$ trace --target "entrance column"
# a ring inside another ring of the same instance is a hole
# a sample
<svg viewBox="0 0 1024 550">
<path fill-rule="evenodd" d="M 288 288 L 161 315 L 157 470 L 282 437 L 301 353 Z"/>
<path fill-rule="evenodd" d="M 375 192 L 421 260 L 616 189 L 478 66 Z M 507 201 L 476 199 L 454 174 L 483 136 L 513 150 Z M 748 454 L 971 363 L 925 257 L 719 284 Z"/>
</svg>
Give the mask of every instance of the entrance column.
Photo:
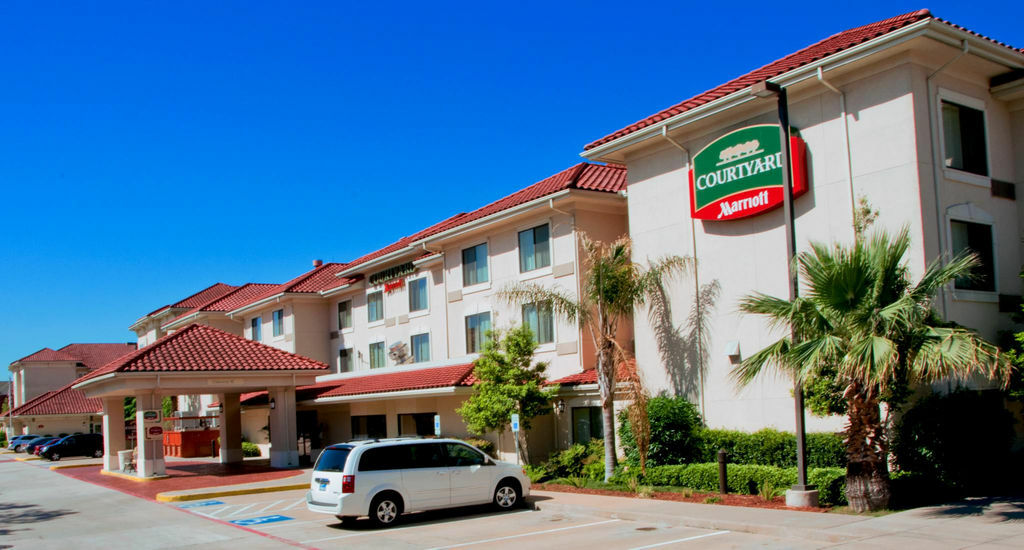
<svg viewBox="0 0 1024 550">
<path fill-rule="evenodd" d="M 270 466 L 278 468 L 296 467 L 300 464 L 298 460 L 295 387 L 291 386 L 286 388 L 268 388 L 271 406 L 270 415 L 270 437 L 271 441 L 270 454 Z"/>
<path fill-rule="evenodd" d="M 161 406 L 161 398 L 153 393 L 136 394 L 136 427 L 138 455 L 136 467 L 138 475 L 142 477 L 149 477 L 165 475 L 165 466 L 163 452 L 163 436 L 156 440 L 148 440 L 144 418 L 144 410 L 159 410 Z"/>
<path fill-rule="evenodd" d="M 119 471 L 119 466 L 117 453 L 126 448 L 125 436 L 124 397 L 107 397 L 102 399 L 103 410 L 102 423 L 104 458 L 103 469 L 107 471 Z"/>
<path fill-rule="evenodd" d="M 243 461 L 243 454 L 241 442 L 240 393 L 226 393 L 220 395 L 221 410 L 219 415 L 220 437 L 220 463 L 238 463 Z"/>
</svg>

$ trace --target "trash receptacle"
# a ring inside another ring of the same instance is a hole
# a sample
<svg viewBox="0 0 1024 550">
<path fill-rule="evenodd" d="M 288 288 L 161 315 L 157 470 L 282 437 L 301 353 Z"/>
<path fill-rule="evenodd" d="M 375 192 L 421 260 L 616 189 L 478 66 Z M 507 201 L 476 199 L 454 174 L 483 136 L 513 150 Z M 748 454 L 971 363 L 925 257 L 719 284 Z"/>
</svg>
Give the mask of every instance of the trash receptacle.
<svg viewBox="0 0 1024 550">
<path fill-rule="evenodd" d="M 118 464 L 121 471 L 125 470 L 127 465 L 131 463 L 133 451 L 131 450 L 123 450 L 118 452 Z"/>
</svg>

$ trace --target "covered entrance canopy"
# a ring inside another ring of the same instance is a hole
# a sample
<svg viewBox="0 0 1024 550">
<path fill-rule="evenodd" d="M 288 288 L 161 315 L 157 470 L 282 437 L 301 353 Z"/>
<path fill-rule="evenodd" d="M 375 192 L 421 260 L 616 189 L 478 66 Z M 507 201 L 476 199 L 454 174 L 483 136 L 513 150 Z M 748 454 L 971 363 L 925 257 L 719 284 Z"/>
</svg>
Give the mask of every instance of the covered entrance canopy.
<svg viewBox="0 0 1024 550">
<path fill-rule="evenodd" d="M 125 448 L 124 397 L 135 397 L 137 401 L 136 423 L 138 438 L 137 472 L 140 477 L 164 475 L 162 436 L 147 438 L 147 428 L 158 425 L 146 411 L 160 411 L 163 396 L 187 394 L 217 394 L 221 403 L 220 424 L 220 459 L 221 463 L 240 462 L 242 458 L 239 395 L 248 392 L 268 390 L 276 405 L 270 415 L 271 448 L 270 462 L 273 467 L 292 467 L 298 465 L 295 407 L 295 387 L 314 383 L 315 377 L 329 371 L 326 364 L 255 342 L 203 325 L 194 324 L 161 338 L 149 346 L 114 361 L 81 378 L 74 386 L 90 398 L 100 398 L 103 404 L 104 470 L 118 471 L 117 453 Z"/>
</svg>

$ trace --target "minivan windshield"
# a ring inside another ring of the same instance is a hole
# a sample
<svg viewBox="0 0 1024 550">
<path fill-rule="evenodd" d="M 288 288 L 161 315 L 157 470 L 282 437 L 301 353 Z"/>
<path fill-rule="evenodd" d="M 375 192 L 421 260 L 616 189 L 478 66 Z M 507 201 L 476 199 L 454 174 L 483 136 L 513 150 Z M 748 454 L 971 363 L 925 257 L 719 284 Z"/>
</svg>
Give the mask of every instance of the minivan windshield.
<svg viewBox="0 0 1024 550">
<path fill-rule="evenodd" d="M 314 469 L 316 471 L 321 471 L 342 472 L 352 447 L 348 446 L 338 446 L 325 449 L 320 455 Z"/>
</svg>

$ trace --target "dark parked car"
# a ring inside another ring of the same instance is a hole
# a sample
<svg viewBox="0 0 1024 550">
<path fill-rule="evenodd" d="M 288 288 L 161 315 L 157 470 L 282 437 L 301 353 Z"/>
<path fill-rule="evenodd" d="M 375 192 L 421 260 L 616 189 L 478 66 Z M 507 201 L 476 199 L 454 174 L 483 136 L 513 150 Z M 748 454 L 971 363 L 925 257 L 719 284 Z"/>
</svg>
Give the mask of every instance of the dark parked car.
<svg viewBox="0 0 1024 550">
<path fill-rule="evenodd" d="M 85 456 L 98 458 L 103 456 L 103 438 L 102 434 L 76 434 L 64 438 L 55 443 L 47 446 L 40 452 L 40 456 L 53 461 L 57 461 L 64 457 L 73 456 Z"/>
<path fill-rule="evenodd" d="M 28 446 L 34 443 L 38 443 L 44 440 L 49 439 L 53 437 L 52 435 L 48 435 L 44 436 L 38 436 L 34 438 L 28 439 L 24 439 L 18 443 L 14 450 L 17 452 L 26 452 Z"/>
<path fill-rule="evenodd" d="M 36 439 L 28 443 L 25 447 L 25 453 L 32 455 L 38 455 L 41 448 L 61 439 L 58 437 L 46 437 L 44 438 Z"/>
<path fill-rule="evenodd" d="M 17 447 L 21 444 L 25 443 L 30 440 L 37 438 L 42 436 L 35 434 L 27 434 L 25 435 L 19 435 L 11 438 L 7 448 L 9 450 L 18 451 Z"/>
</svg>

